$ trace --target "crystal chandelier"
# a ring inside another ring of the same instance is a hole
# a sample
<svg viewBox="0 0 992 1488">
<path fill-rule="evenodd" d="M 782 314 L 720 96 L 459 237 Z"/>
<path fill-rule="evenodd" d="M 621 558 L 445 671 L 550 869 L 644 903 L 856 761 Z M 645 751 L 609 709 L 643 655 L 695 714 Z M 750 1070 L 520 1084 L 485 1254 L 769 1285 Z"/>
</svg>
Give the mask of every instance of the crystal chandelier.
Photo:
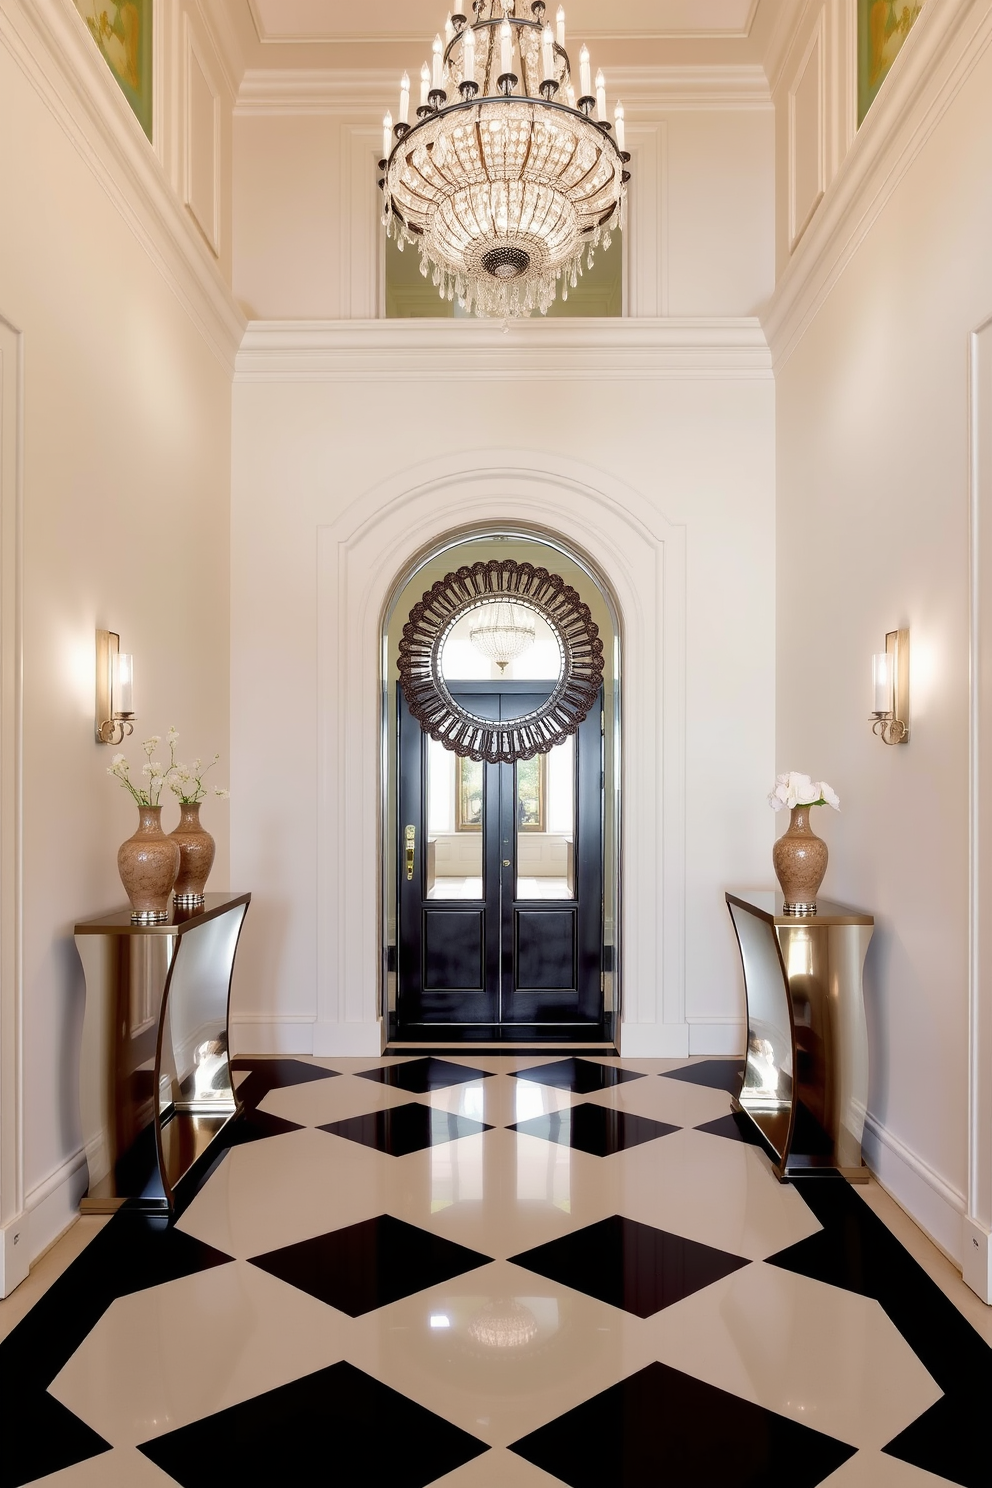
<svg viewBox="0 0 992 1488">
<path fill-rule="evenodd" d="M 536 639 L 536 625 L 533 616 L 525 610 L 504 601 L 481 605 L 479 613 L 482 618 L 470 626 L 469 634 L 471 643 L 481 654 L 498 666 L 502 675 L 507 665 L 530 647 Z"/>
<path fill-rule="evenodd" d="M 609 248 L 612 232 L 623 225 L 629 157 L 625 149 L 623 106 L 617 103 L 612 127 L 607 118 L 605 78 L 598 72 L 593 86 L 588 50 L 581 48 L 577 99 L 565 46 L 565 15 L 558 7 L 556 33 L 544 22 L 546 4 L 536 0 L 523 15 L 525 0 L 473 0 L 473 21 L 461 14 L 451 15 L 433 44 L 433 65 L 423 64 L 415 124 L 410 124 L 410 79 L 403 73 L 397 124 L 388 112 L 383 123 L 383 225 L 400 249 L 415 242 L 421 255 L 421 273 L 431 276 L 440 296 L 482 316 L 514 317 L 549 310 L 561 280 L 563 300 L 599 247 Z"/>
</svg>

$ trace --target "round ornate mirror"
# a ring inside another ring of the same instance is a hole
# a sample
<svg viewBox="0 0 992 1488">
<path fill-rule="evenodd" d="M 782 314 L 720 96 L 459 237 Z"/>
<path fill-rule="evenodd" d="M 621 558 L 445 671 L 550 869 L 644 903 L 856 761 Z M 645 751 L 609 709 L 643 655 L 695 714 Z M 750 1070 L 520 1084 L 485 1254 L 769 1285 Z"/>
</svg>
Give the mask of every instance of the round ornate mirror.
<svg viewBox="0 0 992 1488">
<path fill-rule="evenodd" d="M 493 560 L 458 569 L 437 582 L 412 609 L 399 644 L 399 670 L 402 689 L 412 714 L 431 737 L 463 758 L 509 763 L 546 752 L 575 732 L 599 696 L 604 666 L 602 642 L 588 606 L 560 576 L 528 563 Z M 532 648 L 541 659 L 537 674 L 550 680 L 534 691 L 547 693 L 539 704 L 514 718 L 497 722 L 475 715 L 449 688 L 452 649 L 466 636 L 471 645 L 503 673 L 510 662 Z"/>
</svg>

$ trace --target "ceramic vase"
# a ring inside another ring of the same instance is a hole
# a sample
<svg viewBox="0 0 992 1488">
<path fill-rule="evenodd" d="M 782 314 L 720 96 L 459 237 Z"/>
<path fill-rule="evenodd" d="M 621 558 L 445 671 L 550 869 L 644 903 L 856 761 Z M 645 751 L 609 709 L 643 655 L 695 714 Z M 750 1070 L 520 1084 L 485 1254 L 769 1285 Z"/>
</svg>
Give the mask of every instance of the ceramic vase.
<svg viewBox="0 0 992 1488">
<path fill-rule="evenodd" d="M 816 913 L 816 895 L 825 874 L 828 858 L 827 844 L 813 832 L 810 822 L 810 806 L 798 805 L 792 809 L 789 827 L 776 841 L 773 848 L 773 866 L 784 896 L 784 913 L 811 914 Z"/>
<path fill-rule="evenodd" d="M 213 863 L 215 854 L 215 842 L 211 834 L 202 827 L 199 819 L 200 803 L 180 803 L 181 816 L 179 824 L 170 835 L 170 839 L 177 844 L 180 856 L 180 865 L 173 892 L 176 905 L 183 908 L 201 908 L 204 901 L 204 887 Z"/>
<path fill-rule="evenodd" d="M 132 920 L 141 923 L 156 923 L 168 920 L 170 910 L 169 899 L 179 868 L 180 854 L 178 845 L 164 833 L 161 823 L 161 806 L 143 806 L 139 806 L 139 829 L 122 844 L 118 852 L 118 866 L 120 877 L 132 907 Z"/>
</svg>

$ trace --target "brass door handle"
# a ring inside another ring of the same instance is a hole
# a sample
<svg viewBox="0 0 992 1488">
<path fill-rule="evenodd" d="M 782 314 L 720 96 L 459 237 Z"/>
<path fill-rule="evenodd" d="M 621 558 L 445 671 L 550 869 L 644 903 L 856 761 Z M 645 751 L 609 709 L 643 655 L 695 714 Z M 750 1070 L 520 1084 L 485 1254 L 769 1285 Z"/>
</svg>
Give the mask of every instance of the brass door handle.
<svg viewBox="0 0 992 1488">
<path fill-rule="evenodd" d="M 408 881 L 413 880 L 415 863 L 415 847 L 416 829 L 414 825 L 407 825 L 405 829 L 405 840 L 406 876 Z"/>
</svg>

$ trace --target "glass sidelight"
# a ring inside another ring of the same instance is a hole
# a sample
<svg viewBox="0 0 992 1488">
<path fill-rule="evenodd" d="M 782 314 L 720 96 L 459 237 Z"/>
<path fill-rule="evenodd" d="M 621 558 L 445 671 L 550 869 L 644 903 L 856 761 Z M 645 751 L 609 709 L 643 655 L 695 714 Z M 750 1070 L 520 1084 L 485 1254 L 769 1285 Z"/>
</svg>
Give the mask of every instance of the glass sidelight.
<svg viewBox="0 0 992 1488">
<path fill-rule="evenodd" d="M 574 899 L 576 895 L 575 850 L 576 800 L 575 737 L 571 736 L 547 753 L 517 764 L 515 768 L 516 900 Z"/>
<path fill-rule="evenodd" d="M 458 757 L 431 738 L 427 737 L 427 793 L 428 797 L 426 851 L 426 897 L 432 899 L 459 899 L 480 900 L 485 897 L 484 874 L 484 767 L 482 763 Z"/>
</svg>

